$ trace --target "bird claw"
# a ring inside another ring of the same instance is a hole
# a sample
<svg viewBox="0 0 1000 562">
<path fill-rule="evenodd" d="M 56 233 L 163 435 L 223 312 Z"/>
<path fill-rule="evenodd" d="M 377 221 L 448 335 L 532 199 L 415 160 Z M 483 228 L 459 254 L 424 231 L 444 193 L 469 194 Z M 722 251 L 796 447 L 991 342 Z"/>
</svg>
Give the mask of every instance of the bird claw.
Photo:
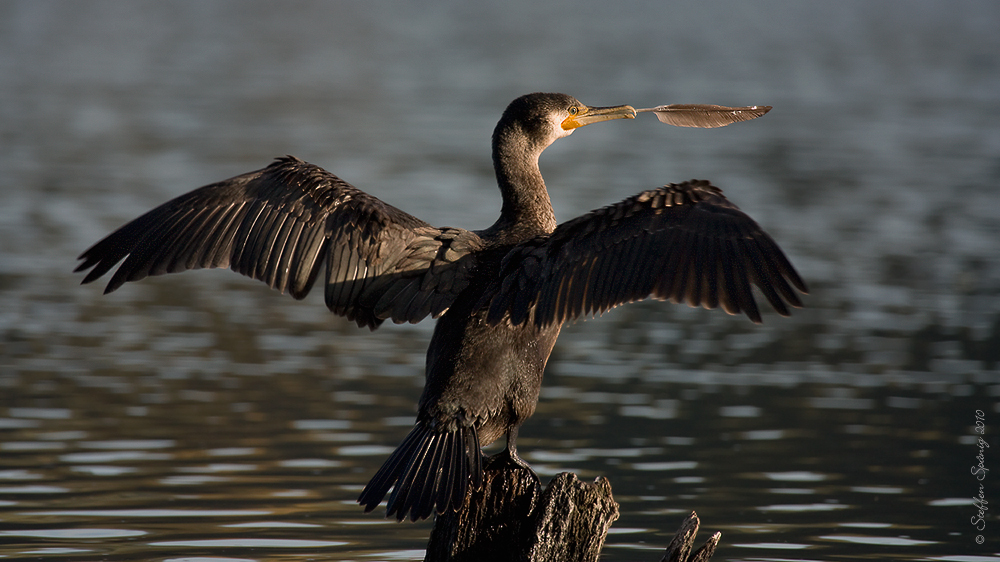
<svg viewBox="0 0 1000 562">
<path fill-rule="evenodd" d="M 484 470 L 489 470 L 519 472 L 524 472 L 532 478 L 537 486 L 541 487 L 540 479 L 527 462 L 518 456 L 515 450 L 508 448 L 500 452 L 487 458 L 484 465 Z"/>
</svg>

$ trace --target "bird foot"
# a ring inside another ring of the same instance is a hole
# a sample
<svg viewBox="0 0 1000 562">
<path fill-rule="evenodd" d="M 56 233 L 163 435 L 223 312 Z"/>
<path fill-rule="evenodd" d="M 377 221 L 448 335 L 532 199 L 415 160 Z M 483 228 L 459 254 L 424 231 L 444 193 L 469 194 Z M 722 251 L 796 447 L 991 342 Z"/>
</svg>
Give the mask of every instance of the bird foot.
<svg viewBox="0 0 1000 562">
<path fill-rule="evenodd" d="M 530 516 L 535 510 L 542 492 L 542 485 L 538 476 L 525 461 L 517 455 L 516 450 L 507 449 L 487 458 L 484 462 L 485 481 L 494 486 L 492 494 L 499 494 L 503 497 L 510 496 L 525 498 L 527 502 L 524 506 L 524 516 Z"/>
<path fill-rule="evenodd" d="M 514 451 L 508 448 L 486 459 L 484 467 L 484 470 L 494 470 L 501 471 L 508 470 L 514 472 L 523 472 L 530 476 L 537 486 L 541 486 L 540 480 L 536 473 L 532 470 L 529 464 L 518 456 L 515 449 Z"/>
</svg>

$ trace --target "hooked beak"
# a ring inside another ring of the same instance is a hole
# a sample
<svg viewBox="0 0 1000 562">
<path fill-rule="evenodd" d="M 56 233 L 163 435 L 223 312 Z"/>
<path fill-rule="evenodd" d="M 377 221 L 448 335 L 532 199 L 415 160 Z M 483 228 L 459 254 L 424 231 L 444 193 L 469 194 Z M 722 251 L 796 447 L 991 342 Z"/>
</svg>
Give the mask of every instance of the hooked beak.
<svg viewBox="0 0 1000 562">
<path fill-rule="evenodd" d="M 590 124 L 609 120 L 626 118 L 629 119 L 634 119 L 636 115 L 636 111 L 632 106 L 626 105 L 621 106 L 601 107 L 589 107 L 585 106 L 571 109 L 570 114 L 566 119 L 562 121 L 561 126 L 564 130 L 570 130 Z"/>
</svg>

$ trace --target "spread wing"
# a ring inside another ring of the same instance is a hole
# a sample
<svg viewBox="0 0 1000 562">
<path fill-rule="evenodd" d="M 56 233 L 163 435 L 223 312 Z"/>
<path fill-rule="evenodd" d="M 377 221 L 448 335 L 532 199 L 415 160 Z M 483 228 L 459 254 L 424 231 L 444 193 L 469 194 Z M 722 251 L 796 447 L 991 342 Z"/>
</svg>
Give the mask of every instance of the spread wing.
<svg viewBox="0 0 1000 562">
<path fill-rule="evenodd" d="M 489 301 L 489 322 L 498 322 L 508 314 L 515 325 L 533 316 L 539 326 L 601 313 L 618 305 L 650 297 L 712 308 L 720 306 L 730 314 L 745 313 L 755 324 L 762 321 L 750 284 L 755 285 L 779 314 L 788 316 L 788 306 L 803 306 L 794 289 L 806 293 L 806 285 L 775 242 L 753 220 L 725 198 L 721 190 L 699 179 L 644 192 L 560 225 L 551 235 L 540 237 L 514 248 L 504 259 L 499 284 Z"/>
<path fill-rule="evenodd" d="M 265 168 L 197 189 L 170 201 L 129 222 L 81 254 L 77 272 L 90 269 L 82 283 L 90 283 L 124 260 L 107 285 L 105 293 L 143 277 L 200 268 L 226 267 L 300 299 L 310 291 L 325 261 L 326 265 L 325 300 L 331 310 L 373 330 L 387 317 L 398 323 L 419 321 L 429 315 L 438 316 L 448 309 L 457 294 L 465 288 L 481 241 L 477 235 L 461 229 L 434 227 L 359 190 L 325 170 L 292 157 L 282 158 Z"/>
</svg>

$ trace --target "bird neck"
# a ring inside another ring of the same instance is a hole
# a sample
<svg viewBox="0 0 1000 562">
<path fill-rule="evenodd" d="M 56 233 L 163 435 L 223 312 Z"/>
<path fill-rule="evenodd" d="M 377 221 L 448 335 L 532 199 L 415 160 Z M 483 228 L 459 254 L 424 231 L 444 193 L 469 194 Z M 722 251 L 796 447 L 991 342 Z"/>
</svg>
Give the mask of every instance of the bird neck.
<svg viewBox="0 0 1000 562">
<path fill-rule="evenodd" d="M 546 186 L 538 165 L 539 156 L 544 148 L 533 145 L 529 142 L 527 136 L 510 130 L 501 130 L 499 125 L 493 140 L 493 158 L 496 175 L 503 202 L 500 217 L 490 230 L 519 238 L 515 241 L 525 240 L 541 234 L 551 233 L 556 228 L 556 220 Z"/>
</svg>

